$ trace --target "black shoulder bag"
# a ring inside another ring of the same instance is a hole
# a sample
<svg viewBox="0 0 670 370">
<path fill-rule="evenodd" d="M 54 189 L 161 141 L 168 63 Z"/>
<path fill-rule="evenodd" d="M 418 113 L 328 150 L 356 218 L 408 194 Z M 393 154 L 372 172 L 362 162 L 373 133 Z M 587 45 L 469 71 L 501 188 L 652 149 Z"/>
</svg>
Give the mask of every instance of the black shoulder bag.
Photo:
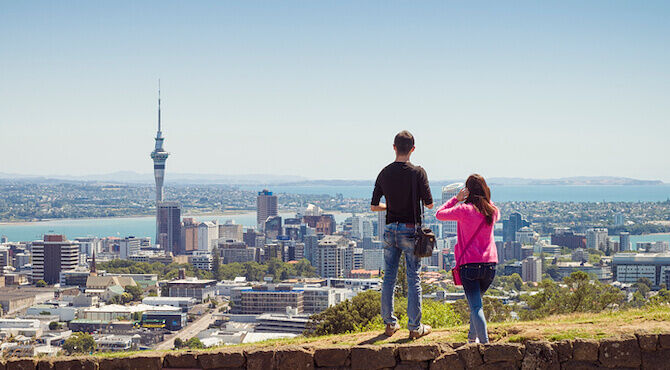
<svg viewBox="0 0 670 370">
<path fill-rule="evenodd" d="M 429 228 L 423 228 L 423 201 L 417 194 L 417 184 L 418 180 L 416 175 L 416 171 L 412 171 L 412 198 L 415 229 L 416 227 L 414 254 L 418 257 L 430 257 L 436 245 L 436 237 L 433 231 Z M 417 199 L 421 204 L 420 222 L 417 223 L 416 217 L 417 209 Z"/>
</svg>

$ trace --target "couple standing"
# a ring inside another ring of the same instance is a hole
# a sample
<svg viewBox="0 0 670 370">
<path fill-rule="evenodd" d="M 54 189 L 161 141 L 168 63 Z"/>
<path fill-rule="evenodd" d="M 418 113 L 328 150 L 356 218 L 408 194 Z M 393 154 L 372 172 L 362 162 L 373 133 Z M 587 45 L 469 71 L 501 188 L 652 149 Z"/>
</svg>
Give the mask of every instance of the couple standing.
<svg viewBox="0 0 670 370">
<path fill-rule="evenodd" d="M 408 286 L 408 305 L 407 309 L 409 337 L 415 339 L 429 334 L 432 330 L 430 326 L 421 323 L 421 289 L 420 280 L 421 258 L 414 255 L 414 241 L 417 224 L 421 221 L 421 207 L 416 206 L 422 202 L 428 210 L 434 207 L 427 175 L 422 167 L 413 165 L 409 160 L 414 150 L 414 137 L 407 131 L 402 131 L 394 138 L 395 161 L 384 168 L 377 177 L 371 203 L 371 211 L 386 211 L 386 225 L 384 229 L 384 275 L 381 300 L 381 316 L 386 326 L 385 335 L 391 336 L 400 329 L 394 310 L 393 298 L 399 262 L 404 251 Z M 436 219 L 443 221 L 458 221 L 457 234 L 458 242 L 455 248 L 456 268 L 459 272 L 470 309 L 470 328 L 468 340 L 472 342 L 489 343 L 482 301 L 482 296 L 493 280 L 497 261 L 497 253 L 493 234 L 494 224 L 500 217 L 498 209 L 491 202 L 489 189 L 483 177 L 475 174 L 469 177 L 464 188 L 436 211 Z M 386 198 L 386 204 L 379 204 L 382 196 Z"/>
</svg>

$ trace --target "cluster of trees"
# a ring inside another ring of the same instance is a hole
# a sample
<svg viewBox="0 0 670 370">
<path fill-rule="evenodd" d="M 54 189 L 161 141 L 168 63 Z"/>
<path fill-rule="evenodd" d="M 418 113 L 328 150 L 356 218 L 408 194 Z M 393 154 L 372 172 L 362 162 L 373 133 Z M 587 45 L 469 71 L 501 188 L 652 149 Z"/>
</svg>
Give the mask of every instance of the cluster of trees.
<svg viewBox="0 0 670 370">
<path fill-rule="evenodd" d="M 171 280 L 177 278 L 179 269 L 186 269 L 186 276 L 193 276 L 203 279 L 214 279 L 218 280 L 231 279 L 238 276 L 245 276 L 248 281 L 262 281 L 264 277 L 271 276 L 276 280 L 283 280 L 293 277 L 316 277 L 316 271 L 309 261 L 305 259 L 292 263 L 285 263 L 278 259 L 272 259 L 265 264 L 253 262 L 221 264 L 216 249 L 213 254 L 212 271 L 196 269 L 193 265 L 173 263 L 167 265 L 156 262 L 152 264 L 119 259 L 106 262 L 100 262 L 96 265 L 99 269 L 114 273 L 157 274 L 159 279 Z"/>
<path fill-rule="evenodd" d="M 62 348 L 69 354 L 82 353 L 93 353 L 96 349 L 96 343 L 93 337 L 89 334 L 84 333 L 80 332 L 76 332 L 65 341 Z"/>
<path fill-rule="evenodd" d="M 178 349 L 184 348 L 197 349 L 201 349 L 205 347 L 198 337 L 193 337 L 188 340 L 184 341 L 180 338 L 176 338 L 174 341 L 174 347 Z"/>
<path fill-rule="evenodd" d="M 107 303 L 114 304 L 124 304 L 132 302 L 137 302 L 142 300 L 144 291 L 138 286 L 128 285 L 124 287 L 124 293 L 112 297 Z"/>
</svg>

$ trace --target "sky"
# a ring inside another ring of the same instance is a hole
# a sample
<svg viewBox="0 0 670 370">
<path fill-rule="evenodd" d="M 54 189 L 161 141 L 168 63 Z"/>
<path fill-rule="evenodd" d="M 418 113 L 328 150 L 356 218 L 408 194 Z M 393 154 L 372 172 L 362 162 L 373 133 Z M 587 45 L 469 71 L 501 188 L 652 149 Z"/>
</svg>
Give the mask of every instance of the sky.
<svg viewBox="0 0 670 370">
<path fill-rule="evenodd" d="M 0 0 L 0 173 L 56 175 L 84 175 L 119 171 L 152 172 L 151 154 L 156 128 L 157 84 L 161 80 L 163 130 L 168 157 L 166 183 L 173 173 L 296 175 L 314 179 L 374 179 L 381 168 L 393 160 L 392 140 L 397 132 L 406 128 L 416 136 L 416 150 L 411 160 L 423 166 L 433 180 L 462 178 L 475 171 L 487 177 L 552 178 L 574 176 L 617 176 L 670 181 L 670 3 L 661 1 L 519 1 L 509 2 L 413 1 L 18 1 Z"/>
</svg>

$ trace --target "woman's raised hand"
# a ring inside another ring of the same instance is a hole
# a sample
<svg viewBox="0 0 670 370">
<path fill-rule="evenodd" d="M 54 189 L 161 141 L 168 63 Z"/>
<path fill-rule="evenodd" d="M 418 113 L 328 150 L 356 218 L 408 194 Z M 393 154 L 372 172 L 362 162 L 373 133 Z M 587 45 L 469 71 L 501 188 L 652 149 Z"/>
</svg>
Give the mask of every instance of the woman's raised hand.
<svg viewBox="0 0 670 370">
<path fill-rule="evenodd" d="M 464 187 L 465 188 L 462 188 L 456 196 L 458 201 L 461 202 L 468 198 L 469 193 L 468 189 Z"/>
</svg>

